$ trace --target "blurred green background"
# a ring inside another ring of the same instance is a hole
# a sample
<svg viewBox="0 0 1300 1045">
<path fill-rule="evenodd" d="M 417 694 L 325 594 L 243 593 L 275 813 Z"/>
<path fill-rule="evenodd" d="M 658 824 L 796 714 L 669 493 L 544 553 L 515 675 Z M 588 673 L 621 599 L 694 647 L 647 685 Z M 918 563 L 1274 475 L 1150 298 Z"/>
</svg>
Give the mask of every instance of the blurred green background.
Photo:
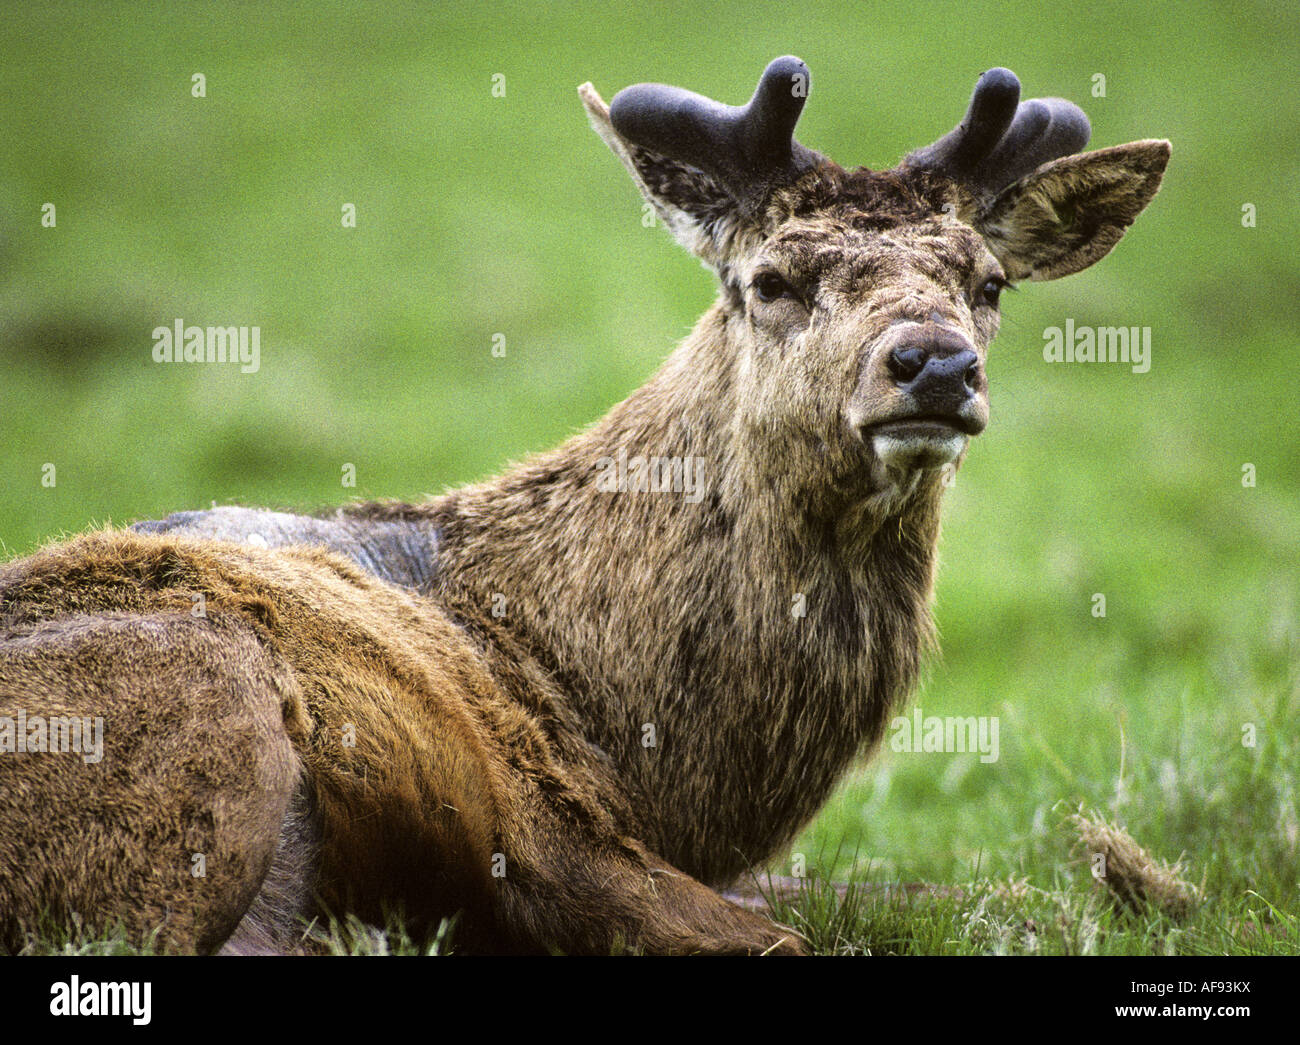
<svg viewBox="0 0 1300 1045">
<path fill-rule="evenodd" d="M 1162 193 L 1108 260 L 1081 275 L 1009 294 L 990 365 L 993 417 L 949 495 L 937 608 L 945 652 L 917 700 L 927 714 L 999 714 L 1003 759 L 991 767 L 968 755 L 885 755 L 854 776 L 798 847 L 838 874 L 852 861 L 906 877 L 1051 871 L 1046 840 L 1056 801 L 1090 801 L 1135 824 L 1139 839 L 1294 898 L 1297 833 L 1295 776 L 1300 535 L 1297 218 L 1299 9 L 1294 3 L 844 4 L 202 4 L 50 4 L 6 10 L 0 54 L 0 539 L 8 555 L 95 523 L 120 523 L 220 501 L 309 509 L 364 496 L 418 497 L 491 472 L 584 426 L 643 381 L 713 299 L 712 280 L 661 231 L 641 227 L 639 201 L 617 162 L 588 128 L 574 89 L 589 78 L 606 97 L 640 79 L 672 82 L 740 103 L 772 56 L 795 52 L 811 64 L 814 86 L 798 138 L 846 165 L 887 166 L 955 124 L 982 69 L 1011 66 L 1030 95 L 1065 95 L 1090 113 L 1094 147 L 1167 136 L 1175 148 Z M 153 364 L 151 330 L 181 317 L 188 323 L 261 326 L 261 370 Z M 1045 365 L 1042 330 L 1065 322 L 1152 327 L 1153 367 Z M 1241 745 L 1242 724 L 1258 724 L 1259 746 Z M 342 204 L 356 204 L 357 228 L 341 227 Z M 57 227 L 40 227 L 44 203 L 57 205 Z M 1242 204 L 1256 205 L 1257 228 L 1242 227 Z M 206 76 L 206 98 L 191 97 L 192 74 Z M 356 489 L 341 486 L 343 464 L 356 465 Z M 1091 615 L 1096 592 L 1107 595 L 1107 617 Z M 505 335 L 506 357 L 492 357 L 493 334 Z M 1243 464 L 1255 465 L 1257 485 L 1242 487 Z"/>
</svg>

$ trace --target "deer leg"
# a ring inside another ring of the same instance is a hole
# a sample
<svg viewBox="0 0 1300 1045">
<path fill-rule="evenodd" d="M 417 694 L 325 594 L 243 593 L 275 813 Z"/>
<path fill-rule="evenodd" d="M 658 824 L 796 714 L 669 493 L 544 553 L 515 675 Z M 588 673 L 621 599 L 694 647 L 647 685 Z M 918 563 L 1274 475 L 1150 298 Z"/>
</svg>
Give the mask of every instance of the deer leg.
<svg viewBox="0 0 1300 1045">
<path fill-rule="evenodd" d="M 807 954 L 807 944 L 798 934 L 723 898 L 720 894 L 655 855 L 638 842 L 582 820 L 571 808 L 560 809 L 534 792 L 526 803 L 527 813 L 515 823 L 509 851 L 496 854 L 497 918 L 503 934 L 517 943 L 574 953 L 609 953 L 622 949 L 660 954 Z"/>
<path fill-rule="evenodd" d="M 90 938 L 123 935 L 127 942 L 169 952 L 214 951 L 233 932 L 262 884 L 301 770 L 286 725 L 297 725 L 296 682 L 268 656 L 251 632 L 235 621 L 173 613 L 80 615 L 22 624 L 0 632 L 0 731 L 21 719 L 26 731 L 23 751 L 0 744 L 0 947 L 19 950 L 32 935 L 77 924 Z M 55 730 L 79 725 L 81 751 L 59 751 Z"/>
</svg>

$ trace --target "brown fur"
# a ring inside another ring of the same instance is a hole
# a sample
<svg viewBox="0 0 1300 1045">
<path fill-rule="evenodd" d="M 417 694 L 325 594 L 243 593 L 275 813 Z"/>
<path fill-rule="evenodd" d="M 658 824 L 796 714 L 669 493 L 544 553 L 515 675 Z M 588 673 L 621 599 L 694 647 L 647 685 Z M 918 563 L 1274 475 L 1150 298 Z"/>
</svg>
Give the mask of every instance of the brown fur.
<svg viewBox="0 0 1300 1045">
<path fill-rule="evenodd" d="M 458 941 L 469 948 L 742 953 L 802 950 L 799 938 L 712 891 L 781 848 L 816 811 L 854 756 L 872 747 L 914 681 L 931 636 L 930 609 L 943 482 L 937 460 L 886 453 L 867 433 L 908 409 L 885 364 L 900 332 L 919 330 L 970 344 L 981 360 L 975 386 L 982 426 L 988 408 L 982 363 L 998 321 L 979 288 L 1007 273 L 1064 274 L 1100 258 L 1150 197 L 1163 164 L 1150 142 L 1048 164 L 991 202 L 924 171 L 845 171 L 827 162 L 772 195 L 758 219 L 744 218 L 707 176 L 619 140 L 591 87 L 582 89 L 589 115 L 677 237 L 718 272 L 721 297 L 657 375 L 589 430 L 499 478 L 416 505 L 357 505 L 342 513 L 350 534 L 406 522 L 436 536 L 436 563 L 420 563 L 420 595 L 384 582 L 330 552 L 143 533 L 90 533 L 0 569 L 0 714 L 74 707 L 106 717 L 106 757 L 89 769 L 62 756 L 0 757 L 0 942 L 15 948 L 43 915 L 157 935 L 163 949 L 256 951 L 292 948 L 299 917 L 318 909 L 377 921 L 398 910 L 418 932 L 462 911 Z M 703 461 L 702 497 L 601 490 L 596 475 L 621 453 Z M 773 302 L 755 297 L 756 272 L 778 271 L 792 290 Z M 191 876 L 193 852 L 207 854 L 207 878 Z M 1068 236 L 1044 214 L 1075 213 Z"/>
</svg>

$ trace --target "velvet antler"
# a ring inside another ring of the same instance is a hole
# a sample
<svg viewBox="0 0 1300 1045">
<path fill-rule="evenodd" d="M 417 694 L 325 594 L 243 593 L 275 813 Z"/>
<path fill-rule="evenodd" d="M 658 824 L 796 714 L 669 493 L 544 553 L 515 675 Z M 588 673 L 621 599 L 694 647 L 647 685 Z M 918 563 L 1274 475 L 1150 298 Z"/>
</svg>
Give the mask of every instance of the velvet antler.
<svg viewBox="0 0 1300 1045">
<path fill-rule="evenodd" d="M 1081 151 L 1090 138 L 1090 124 L 1084 112 L 1072 103 L 1060 98 L 1030 99 L 1020 104 L 1020 81 L 1006 68 L 994 68 L 984 73 L 976 84 L 967 113 L 961 123 L 952 131 L 935 142 L 910 154 L 904 162 L 907 166 L 932 169 L 981 193 L 995 194 L 1048 161 Z"/>
<path fill-rule="evenodd" d="M 790 182 L 823 159 L 793 139 L 793 132 L 806 100 L 811 78 L 807 67 L 798 57 L 786 56 L 773 60 L 766 68 L 749 103 L 740 107 L 728 106 L 682 88 L 654 83 L 635 84 L 617 93 L 610 106 L 610 119 L 616 131 L 631 143 L 700 170 L 713 177 L 746 212 L 756 213 L 774 187 Z"/>
</svg>

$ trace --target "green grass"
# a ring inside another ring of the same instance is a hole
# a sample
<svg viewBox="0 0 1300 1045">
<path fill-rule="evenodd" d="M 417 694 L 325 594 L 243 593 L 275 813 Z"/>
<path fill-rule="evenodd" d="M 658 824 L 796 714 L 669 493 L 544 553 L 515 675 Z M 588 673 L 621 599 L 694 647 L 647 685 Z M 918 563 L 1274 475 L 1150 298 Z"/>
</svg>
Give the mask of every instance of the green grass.
<svg viewBox="0 0 1300 1045">
<path fill-rule="evenodd" d="M 1090 111 L 1094 146 L 1168 136 L 1175 149 L 1163 192 L 1109 259 L 1081 275 L 1008 294 L 990 365 L 993 415 L 948 498 L 937 611 L 945 652 L 916 699 L 928 715 L 999 715 L 1002 758 L 885 752 L 853 774 L 795 847 L 821 879 L 951 883 L 970 897 L 899 907 L 867 891 L 846 909 L 812 896 L 805 916 L 829 950 L 1296 952 L 1300 568 L 1297 331 L 1300 271 L 1294 247 L 1298 9 L 1288 4 L 1088 4 L 770 5 L 709 11 L 684 3 L 547 6 L 545 15 L 497 4 L 293 8 L 283 5 L 42 5 L 9 13 L 0 45 L 0 446 L 0 543 L 16 555 L 57 534 L 229 500 L 305 509 L 361 496 L 418 497 L 492 472 L 593 420 L 642 381 L 712 299 L 711 280 L 659 231 L 647 230 L 621 168 L 587 127 L 573 88 L 588 78 L 607 95 L 641 78 L 677 82 L 740 101 L 771 56 L 796 52 L 811 63 L 815 85 L 799 138 L 845 163 L 890 164 L 958 119 L 977 73 L 997 63 L 1015 68 L 1030 94 L 1064 94 Z M 1156 855 L 1183 859 L 1208 899 L 1182 928 L 1109 912 L 1070 856 L 1058 811 L 1084 803 L 1119 819 Z M 262 369 L 256 374 L 152 364 L 150 330 L 175 319 L 262 326 Z M 1043 364 L 1042 330 L 1065 321 L 1152 327 L 1151 373 Z M 1010 908 L 981 885 L 1015 879 L 1030 889 Z M 39 208 L 56 202 L 58 228 L 40 228 Z M 342 203 L 358 205 L 358 228 L 340 227 Z M 191 73 L 207 76 L 207 98 L 189 96 Z M 340 486 L 343 464 L 356 465 L 357 488 Z M 1245 202 L 1257 206 L 1257 228 L 1240 225 Z M 492 74 L 506 75 L 506 98 L 491 96 Z M 1093 593 L 1106 594 L 1106 618 L 1091 615 Z M 1089 94 L 1097 72 L 1106 75 L 1107 97 Z M 506 336 L 506 358 L 489 353 L 495 333 Z M 57 486 L 41 485 L 44 464 L 56 465 Z"/>
<path fill-rule="evenodd" d="M 444 921 L 428 939 L 414 939 L 398 918 L 390 918 L 383 928 L 360 921 L 352 915 L 341 919 L 320 919 L 304 926 L 298 950 L 304 955 L 327 956 L 434 956 L 453 952 L 454 920 Z M 102 956 L 142 956 L 163 953 L 148 943 L 133 942 L 125 931 L 118 931 L 105 934 L 88 933 L 78 925 L 70 926 L 51 923 L 50 927 L 33 933 L 28 945 L 18 953 L 25 955 L 77 957 Z"/>
</svg>

